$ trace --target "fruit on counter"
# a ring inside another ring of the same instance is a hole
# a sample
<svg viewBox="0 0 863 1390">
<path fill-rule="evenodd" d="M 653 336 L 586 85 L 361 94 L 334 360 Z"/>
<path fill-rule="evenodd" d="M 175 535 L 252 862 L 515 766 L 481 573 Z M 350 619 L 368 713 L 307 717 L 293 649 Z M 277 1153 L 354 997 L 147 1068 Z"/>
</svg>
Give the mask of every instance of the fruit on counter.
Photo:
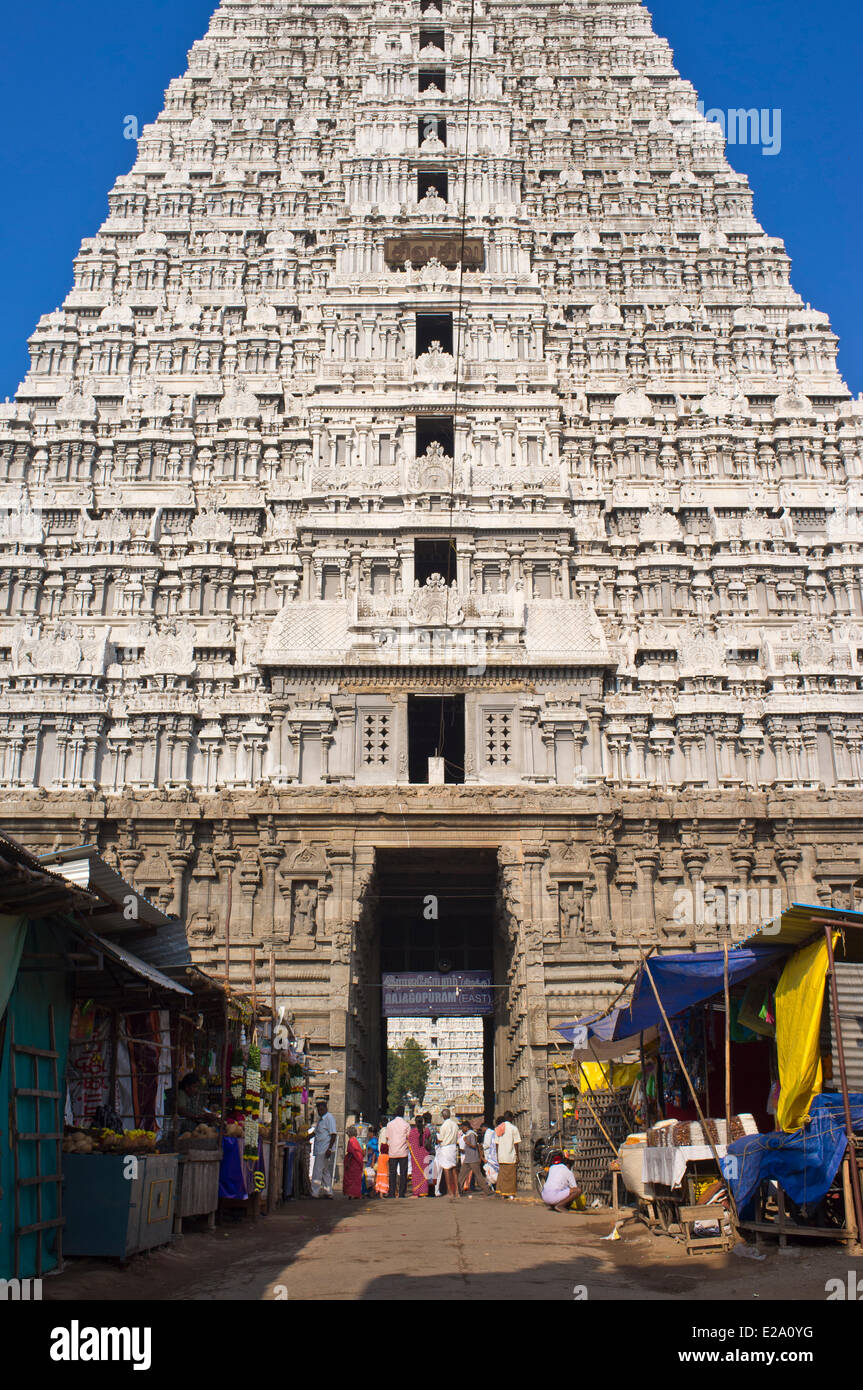
<svg viewBox="0 0 863 1390">
<path fill-rule="evenodd" d="M 144 1152 L 155 1152 L 157 1137 L 155 1132 L 141 1129 L 124 1130 L 120 1132 L 105 1129 L 99 1135 L 99 1146 L 103 1152 L 111 1153 Z"/>
<path fill-rule="evenodd" d="M 82 1131 L 76 1131 L 64 1137 L 62 1145 L 63 1152 L 70 1153 L 92 1153 L 95 1146 L 94 1141 L 90 1135 L 86 1134 Z"/>
</svg>

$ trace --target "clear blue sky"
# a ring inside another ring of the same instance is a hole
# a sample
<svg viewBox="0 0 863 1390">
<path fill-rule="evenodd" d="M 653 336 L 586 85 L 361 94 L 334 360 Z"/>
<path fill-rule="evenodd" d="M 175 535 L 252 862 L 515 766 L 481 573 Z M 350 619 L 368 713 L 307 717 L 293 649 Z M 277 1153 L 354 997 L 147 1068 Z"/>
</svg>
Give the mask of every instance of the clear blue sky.
<svg viewBox="0 0 863 1390">
<path fill-rule="evenodd" d="M 134 113 L 142 125 L 156 118 L 168 80 L 184 71 L 187 49 L 205 31 L 216 0 L 140 0 L 123 6 L 115 0 L 38 0 L 6 7 L 3 26 L 6 46 L 0 108 L 4 138 L 0 145 L 0 179 L 5 195 L 0 231 L 3 325 L 0 340 L 0 399 L 13 394 L 27 367 L 26 339 L 41 314 L 60 304 L 71 286 L 72 261 L 82 238 L 94 234 L 107 213 L 106 195 L 116 176 L 132 167 L 135 146 L 123 138 L 123 117 Z M 757 148 L 730 148 L 731 164 L 749 176 L 755 192 L 755 213 L 770 234 L 783 237 L 794 261 L 793 283 L 803 298 L 829 314 L 842 342 L 840 365 L 853 392 L 863 391 L 863 297 L 859 272 L 861 201 L 863 6 L 856 0 L 817 5 L 803 0 L 654 0 L 649 4 L 657 31 L 670 40 L 681 75 L 692 81 L 708 108 L 782 108 L 782 151 L 777 157 L 764 157 Z"/>
</svg>

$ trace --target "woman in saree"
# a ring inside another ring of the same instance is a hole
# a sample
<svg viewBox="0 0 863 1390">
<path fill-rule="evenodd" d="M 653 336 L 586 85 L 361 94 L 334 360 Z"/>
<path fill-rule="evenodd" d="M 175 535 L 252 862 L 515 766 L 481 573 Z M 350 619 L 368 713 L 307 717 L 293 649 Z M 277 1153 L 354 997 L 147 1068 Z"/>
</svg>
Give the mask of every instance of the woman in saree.
<svg viewBox="0 0 863 1390">
<path fill-rule="evenodd" d="M 429 1156 L 425 1146 L 425 1129 L 422 1116 L 415 1116 L 409 1132 L 408 1145 L 411 1161 L 411 1197 L 416 1198 L 427 1196 L 428 1192 L 428 1182 L 425 1176 L 425 1170 Z"/>
<path fill-rule="evenodd" d="M 375 1190 L 378 1195 L 384 1198 L 388 1196 L 389 1188 L 389 1150 L 386 1142 L 380 1142 L 380 1151 L 377 1166 L 377 1171 L 375 1183 Z"/>
<path fill-rule="evenodd" d="M 346 1198 L 360 1198 L 362 1193 L 363 1157 L 362 1149 L 357 1136 L 357 1127 L 352 1125 L 347 1130 L 348 1141 L 344 1160 L 343 1183 L 343 1192 Z"/>
</svg>

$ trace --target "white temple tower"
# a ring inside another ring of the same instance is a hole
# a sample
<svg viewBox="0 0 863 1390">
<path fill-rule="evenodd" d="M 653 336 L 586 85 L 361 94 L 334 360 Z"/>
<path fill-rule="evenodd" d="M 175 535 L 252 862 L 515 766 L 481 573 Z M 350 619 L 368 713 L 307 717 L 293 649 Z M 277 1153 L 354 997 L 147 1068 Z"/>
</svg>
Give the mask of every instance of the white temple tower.
<svg viewBox="0 0 863 1390">
<path fill-rule="evenodd" d="M 140 887 L 186 918 L 202 964 L 223 967 L 227 879 L 231 878 L 230 975 L 265 987 L 272 954 L 280 993 L 338 1078 L 331 1105 L 371 1114 L 380 1096 L 379 981 L 384 935 L 406 930 L 425 957 L 487 957 L 498 987 L 494 1062 L 498 1102 L 542 1123 L 550 1028 L 617 990 L 644 940 L 679 946 L 742 934 L 779 899 L 850 903 L 861 875 L 863 700 L 863 409 L 840 378 L 830 323 L 792 290 L 785 247 L 754 220 L 751 193 L 636 0 L 413 0 L 409 3 L 222 3 L 109 197 L 109 218 L 80 248 L 71 294 L 32 334 L 30 372 L 0 421 L 0 823 L 37 850 L 94 841 Z M 412 872 L 418 902 L 435 882 L 463 925 L 426 934 L 405 885 Z"/>
</svg>

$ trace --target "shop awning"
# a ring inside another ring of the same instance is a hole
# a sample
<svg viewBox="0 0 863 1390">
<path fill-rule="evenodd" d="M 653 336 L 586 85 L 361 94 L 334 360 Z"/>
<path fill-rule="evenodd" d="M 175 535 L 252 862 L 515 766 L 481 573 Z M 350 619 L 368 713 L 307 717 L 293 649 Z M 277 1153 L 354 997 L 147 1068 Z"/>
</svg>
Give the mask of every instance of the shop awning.
<svg viewBox="0 0 863 1390">
<path fill-rule="evenodd" d="M 780 917 L 761 925 L 742 941 L 742 946 L 760 948 L 769 945 L 783 946 L 787 950 L 797 950 L 806 945 L 817 937 L 823 937 L 824 925 L 828 924 L 841 931 L 845 927 L 858 931 L 863 930 L 863 914 L 847 909 L 838 909 L 811 904 L 793 903 Z"/>
<path fill-rule="evenodd" d="M 80 939 L 94 950 L 155 987 L 186 996 L 191 996 L 191 991 L 170 978 L 154 967 L 120 946 L 94 933 L 87 932 L 80 935 Z"/>
<path fill-rule="evenodd" d="M 111 932 L 140 930 L 142 926 L 153 928 L 167 925 L 172 919 L 146 897 L 105 861 L 94 845 L 82 845 L 38 856 L 40 863 L 51 867 L 68 882 L 86 890 L 91 896 L 91 912 L 93 924 Z"/>
<path fill-rule="evenodd" d="M 692 952 L 650 958 L 650 970 L 667 1015 L 672 1018 L 689 1008 L 723 991 L 724 979 L 724 960 L 722 951 Z M 558 1027 L 557 1031 L 570 1042 L 586 1037 L 583 1031 L 587 1027 L 587 1039 L 594 1038 L 600 1043 L 619 1043 L 660 1024 L 661 1013 L 643 965 L 637 976 L 631 1001 L 628 1005 L 617 1007 L 601 1017 L 594 1015 Z M 787 955 L 789 946 L 740 947 L 729 950 L 729 982 L 733 985 L 763 970 Z"/>
</svg>

